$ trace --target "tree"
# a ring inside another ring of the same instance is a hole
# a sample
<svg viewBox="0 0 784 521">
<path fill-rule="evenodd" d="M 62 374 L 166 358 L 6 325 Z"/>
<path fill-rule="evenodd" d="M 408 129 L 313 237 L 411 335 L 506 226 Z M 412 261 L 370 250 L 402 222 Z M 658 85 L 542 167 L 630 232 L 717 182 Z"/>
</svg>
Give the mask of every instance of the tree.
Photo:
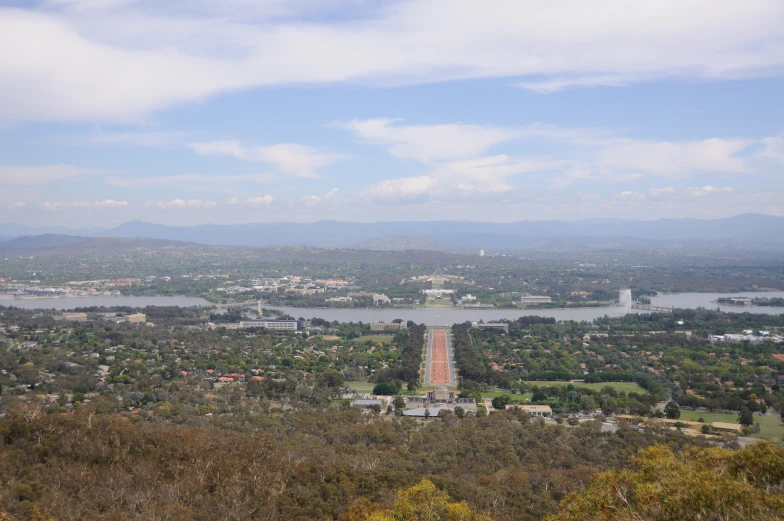
<svg viewBox="0 0 784 521">
<path fill-rule="evenodd" d="M 462 407 L 458 406 L 457 405 L 454 410 L 456 416 L 461 419 L 465 416 L 465 411 Z"/>
<path fill-rule="evenodd" d="M 738 423 L 743 426 L 749 426 L 753 425 L 754 421 L 753 413 L 747 408 L 743 408 L 740 412 L 738 418 Z"/>
<path fill-rule="evenodd" d="M 429 409 L 430 408 L 425 408 L 425 412 L 424 415 L 425 419 L 429 419 L 429 418 L 431 415 Z"/>
<path fill-rule="evenodd" d="M 393 507 L 388 510 L 376 510 L 366 517 L 365 521 L 493 521 L 489 516 L 477 513 L 464 502 L 453 502 L 445 491 L 440 491 L 430 480 L 424 479 L 420 483 L 409 488 L 398 492 L 398 497 Z M 359 508 L 367 509 L 367 503 L 363 503 Z"/>
<path fill-rule="evenodd" d="M 382 395 L 389 396 L 397 394 L 399 392 L 399 388 L 392 382 L 382 382 L 374 386 L 373 391 L 373 395 Z"/>
<path fill-rule="evenodd" d="M 545 521 L 626 521 L 652 519 L 665 521 L 688 520 L 713 520 L 778 519 L 784 508 L 784 448 L 764 440 L 738 451 L 716 448 L 705 449 L 692 447 L 676 454 L 667 446 L 657 445 L 641 450 L 633 460 L 633 468 L 602 473 L 595 477 L 585 490 L 568 495 L 561 504 L 559 513 L 548 517 Z"/>
<path fill-rule="evenodd" d="M 406 404 L 405 400 L 402 396 L 398 395 L 394 397 L 393 404 L 396 412 L 401 413 L 402 413 L 406 406 Z"/>
<path fill-rule="evenodd" d="M 492 399 L 492 405 L 494 409 L 502 410 L 506 408 L 506 405 L 510 402 L 510 398 L 507 394 L 503 394 L 499 396 Z"/>
<path fill-rule="evenodd" d="M 667 418 L 672 419 L 679 419 L 681 414 L 679 407 L 673 400 L 667 403 L 664 409 L 664 413 Z"/>
</svg>

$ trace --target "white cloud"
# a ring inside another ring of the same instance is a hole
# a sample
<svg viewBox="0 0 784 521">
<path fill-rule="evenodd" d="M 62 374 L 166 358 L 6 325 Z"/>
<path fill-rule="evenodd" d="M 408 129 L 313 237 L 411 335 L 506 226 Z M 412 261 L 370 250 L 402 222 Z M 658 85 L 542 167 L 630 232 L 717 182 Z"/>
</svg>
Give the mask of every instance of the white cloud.
<svg viewBox="0 0 784 521">
<path fill-rule="evenodd" d="M 17 202 L 8 206 L 9 211 L 10 210 L 14 210 L 23 208 L 27 206 L 27 202 Z"/>
<path fill-rule="evenodd" d="M 169 201 L 160 201 L 148 203 L 148 206 L 155 206 L 159 208 L 169 209 L 172 208 L 205 208 L 207 209 L 216 207 L 218 203 L 211 201 L 205 201 L 194 199 L 185 200 L 181 199 L 173 199 Z"/>
<path fill-rule="evenodd" d="M 13 185 L 44 185 L 55 181 L 75 178 L 103 173 L 103 171 L 94 169 L 82 168 L 70 165 L 58 164 L 59 165 L 37 166 L 28 166 L 0 165 L 0 184 Z"/>
<path fill-rule="evenodd" d="M 771 160 L 777 163 L 784 165 L 784 138 L 780 137 L 769 137 L 762 140 L 763 147 L 763 151 L 761 152 L 761 156 L 766 159 Z"/>
<path fill-rule="evenodd" d="M 628 139 L 611 141 L 600 149 L 595 156 L 596 168 L 604 175 L 612 177 L 616 175 L 640 174 L 672 178 L 692 175 L 697 172 L 726 173 L 748 173 L 750 169 L 746 159 L 738 155 L 747 151 L 753 142 L 745 140 L 715 138 L 700 141 L 682 142 L 654 142 Z"/>
<path fill-rule="evenodd" d="M 191 143 L 191 148 L 200 155 L 207 156 L 227 156 L 249 161 L 263 162 L 274 165 L 284 173 L 295 177 L 310 178 L 318 177 L 317 172 L 318 170 L 331 164 L 342 156 L 299 144 L 286 143 L 267 146 L 245 146 L 236 141 L 225 140 L 201 143 Z"/>
<path fill-rule="evenodd" d="M 269 195 L 265 195 L 263 196 L 250 197 L 246 200 L 246 204 L 253 205 L 267 205 L 273 202 L 273 197 Z"/>
<path fill-rule="evenodd" d="M 226 205 L 242 205 L 240 204 L 256 206 L 263 205 L 267 205 L 271 204 L 274 200 L 273 196 L 267 195 L 262 196 L 257 196 L 249 197 L 242 201 L 237 197 L 233 197 L 227 201 Z"/>
<path fill-rule="evenodd" d="M 65 206 L 61 203 L 55 202 L 43 202 L 40 206 L 45 210 L 51 212 L 53 212 L 58 211 L 64 207 Z"/>
<path fill-rule="evenodd" d="M 494 145 L 515 139 L 523 134 L 521 130 L 488 126 L 463 124 L 417 125 L 404 125 L 399 123 L 403 120 L 385 119 L 374 119 L 370 120 L 355 120 L 344 123 L 337 122 L 331 125 L 337 128 L 344 128 L 351 131 L 364 142 L 389 146 L 389 152 L 394 156 L 406 159 L 414 159 L 423 163 L 430 163 L 437 161 L 470 158 L 482 154 Z"/>
<path fill-rule="evenodd" d="M 128 207 L 131 205 L 126 201 L 121 201 L 110 199 L 92 202 L 79 201 L 65 202 L 42 202 L 41 207 L 47 211 L 53 212 L 69 208 L 115 208 Z M 25 203 L 16 203 L 19 204 L 25 205 Z"/>
<path fill-rule="evenodd" d="M 416 202 L 432 194 L 437 182 L 429 176 L 421 176 L 386 180 L 381 182 L 362 191 L 360 195 L 370 199 L 382 202 L 385 201 L 395 201 Z"/>
<path fill-rule="evenodd" d="M 108 199 L 101 201 L 97 201 L 93 204 L 97 208 L 109 208 L 128 207 L 129 203 L 126 201 L 121 201 Z"/>
<path fill-rule="evenodd" d="M 645 192 L 623 191 L 615 195 L 618 200 L 646 202 L 662 202 L 692 200 L 703 198 L 707 196 L 716 196 L 733 192 L 734 188 L 728 187 L 718 188 L 708 185 L 701 187 L 691 187 L 679 190 L 673 187 L 655 188 L 650 188 Z"/>
<path fill-rule="evenodd" d="M 623 0 L 586 0 L 568 3 L 539 1 L 403 0 L 395 3 L 297 2 L 235 0 L 224 2 L 156 2 L 145 0 L 54 0 L 46 9 L 0 8 L 0 119 L 39 120 L 140 120 L 153 111 L 239 89 L 271 85 L 348 82 L 367 84 L 410 84 L 472 78 L 511 77 L 536 90 L 549 91 L 572 85 L 623 84 L 641 79 L 696 78 L 736 78 L 778 73 L 784 64 L 784 10 L 778 0 L 748 0 L 744 2 L 717 2 L 713 0 L 662 0 L 635 4 L 634 10 Z"/>
</svg>

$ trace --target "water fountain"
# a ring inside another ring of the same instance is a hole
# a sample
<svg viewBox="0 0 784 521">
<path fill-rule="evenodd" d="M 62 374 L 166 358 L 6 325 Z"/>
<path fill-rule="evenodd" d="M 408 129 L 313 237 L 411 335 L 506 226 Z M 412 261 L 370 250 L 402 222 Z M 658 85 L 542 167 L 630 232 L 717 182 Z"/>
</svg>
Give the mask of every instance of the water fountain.
<svg viewBox="0 0 784 521">
<path fill-rule="evenodd" d="M 619 293 L 619 298 L 620 306 L 624 308 L 624 313 L 627 314 L 631 312 L 632 306 L 632 295 L 630 289 L 622 289 Z"/>
</svg>

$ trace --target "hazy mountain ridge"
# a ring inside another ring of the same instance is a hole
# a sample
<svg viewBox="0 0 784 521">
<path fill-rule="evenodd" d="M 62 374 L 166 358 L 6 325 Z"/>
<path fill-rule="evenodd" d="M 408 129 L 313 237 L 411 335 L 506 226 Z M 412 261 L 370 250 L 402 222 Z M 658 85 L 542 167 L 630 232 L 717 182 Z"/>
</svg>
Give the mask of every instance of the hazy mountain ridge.
<svg viewBox="0 0 784 521">
<path fill-rule="evenodd" d="M 496 223 L 461 221 L 408 221 L 365 223 L 334 221 L 320 221 L 312 223 L 254 223 L 234 225 L 216 225 L 172 226 L 132 221 L 109 230 L 95 229 L 69 230 L 60 227 L 39 229 L 13 224 L 0 225 L 0 235 L 13 236 L 53 233 L 91 237 L 150 238 L 225 246 L 252 246 L 293 245 L 347 247 L 375 249 L 450 249 L 454 251 L 485 248 L 512 250 L 553 241 L 592 245 L 598 244 L 645 245 L 684 243 L 715 243 L 750 244 L 766 247 L 784 247 L 784 217 L 755 214 L 744 214 L 728 218 L 708 220 L 692 219 L 662 219 L 651 221 L 612 219 L 589 219 L 577 221 L 522 221 L 510 223 Z"/>
<path fill-rule="evenodd" d="M 37 256 L 60 255 L 80 255 L 113 251 L 139 249 L 147 249 L 154 250 L 168 248 L 190 248 L 203 246 L 190 243 L 158 239 L 152 239 L 100 237 L 87 237 L 53 234 L 43 234 L 43 235 L 19 237 L 0 242 L 0 253 L 7 255 L 33 255 Z"/>
</svg>

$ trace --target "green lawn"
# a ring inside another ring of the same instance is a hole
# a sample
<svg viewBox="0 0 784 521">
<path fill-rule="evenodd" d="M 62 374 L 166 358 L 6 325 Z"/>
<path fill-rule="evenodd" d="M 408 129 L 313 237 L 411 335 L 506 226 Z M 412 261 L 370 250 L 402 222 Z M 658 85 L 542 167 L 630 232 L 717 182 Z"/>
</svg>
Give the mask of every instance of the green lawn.
<svg viewBox="0 0 784 521">
<path fill-rule="evenodd" d="M 531 393 L 522 394 L 514 394 L 509 392 L 493 391 L 489 391 L 487 392 L 481 392 L 482 397 L 491 399 L 505 394 L 509 396 L 512 403 L 530 403 Z"/>
<path fill-rule="evenodd" d="M 759 433 L 751 434 L 750 437 L 759 438 L 763 438 L 778 439 L 784 436 L 784 427 L 778 417 L 760 416 L 754 415 L 755 423 L 759 422 L 761 431 Z M 737 414 L 717 413 L 693 411 L 681 410 L 680 420 L 695 421 L 701 417 L 705 420 L 705 423 L 709 424 L 715 421 L 737 424 Z"/>
<path fill-rule="evenodd" d="M 361 391 L 370 391 L 374 388 L 375 384 L 366 382 L 356 381 L 345 382 L 347 386 L 353 389 Z"/>
<path fill-rule="evenodd" d="M 357 343 L 363 343 L 369 340 L 373 341 L 375 343 L 391 343 L 394 336 L 392 335 L 367 335 L 363 336 L 349 340 L 348 342 Z"/>
<path fill-rule="evenodd" d="M 540 387 L 549 386 L 563 386 L 571 384 L 577 387 L 589 388 L 595 391 L 600 391 L 603 387 L 608 386 L 612 387 L 618 391 L 623 391 L 627 393 L 632 392 L 636 392 L 640 394 L 647 394 L 647 391 L 634 382 L 614 382 L 592 383 L 588 383 L 560 381 L 526 381 L 525 383 L 532 386 L 535 385 Z"/>
<path fill-rule="evenodd" d="M 428 298 L 423 306 L 426 308 L 450 308 L 454 307 L 451 299 L 440 299 Z"/>
</svg>

